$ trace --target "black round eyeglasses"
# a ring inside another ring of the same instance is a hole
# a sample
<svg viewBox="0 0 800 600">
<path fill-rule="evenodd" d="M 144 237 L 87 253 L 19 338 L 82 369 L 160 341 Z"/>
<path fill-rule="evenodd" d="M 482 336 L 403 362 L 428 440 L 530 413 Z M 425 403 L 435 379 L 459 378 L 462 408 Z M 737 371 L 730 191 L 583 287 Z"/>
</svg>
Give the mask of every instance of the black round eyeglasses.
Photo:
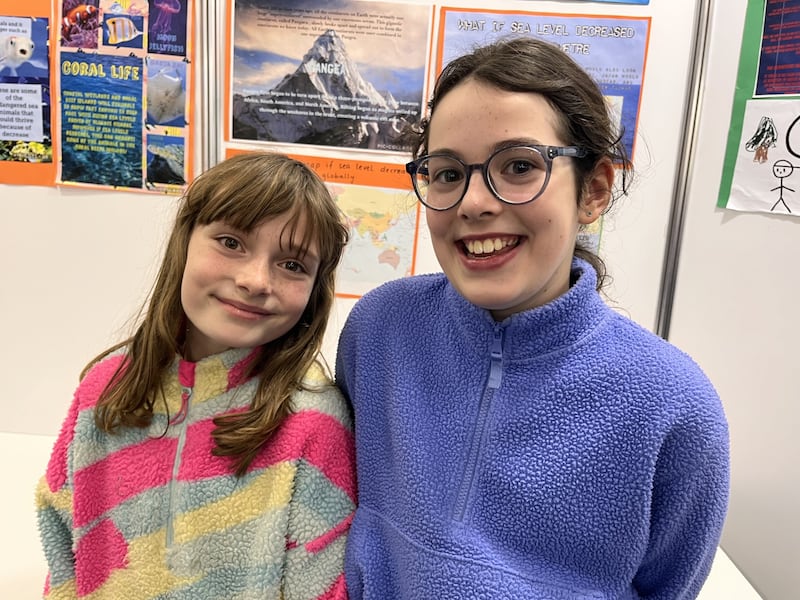
<svg viewBox="0 0 800 600">
<path fill-rule="evenodd" d="M 480 170 L 488 188 L 498 200 L 512 205 L 525 204 L 538 198 L 545 190 L 550 178 L 553 160 L 559 156 L 582 158 L 588 154 L 585 148 L 573 146 L 516 145 L 499 149 L 491 154 L 484 163 L 468 164 L 449 154 L 435 154 L 426 155 L 406 164 L 406 170 L 411 177 L 416 195 L 425 206 L 433 210 L 444 211 L 456 206 L 465 196 L 473 170 Z"/>
</svg>

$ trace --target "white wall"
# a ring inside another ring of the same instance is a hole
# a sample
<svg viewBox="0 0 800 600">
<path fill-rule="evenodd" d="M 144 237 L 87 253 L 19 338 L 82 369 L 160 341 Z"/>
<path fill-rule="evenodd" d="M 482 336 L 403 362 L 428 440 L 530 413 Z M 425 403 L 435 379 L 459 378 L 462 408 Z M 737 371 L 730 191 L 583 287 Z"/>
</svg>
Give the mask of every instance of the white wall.
<svg viewBox="0 0 800 600">
<path fill-rule="evenodd" d="M 57 432 L 82 368 L 98 352 L 123 336 L 129 317 L 134 314 L 149 290 L 176 202 L 174 197 L 143 195 L 69 188 L 63 189 L 0 185 L 0 250 L 3 291 L 0 295 L 0 322 L 7 358 L 3 363 L 3 379 L 6 385 L 7 411 L 0 431 L 51 435 Z"/>
<path fill-rule="evenodd" d="M 797 259 L 800 254 L 800 222 L 797 218 L 737 212 L 716 208 L 737 71 L 745 2 L 716 1 L 713 17 L 712 42 L 707 81 L 704 90 L 696 162 L 690 182 L 685 232 L 680 257 L 670 340 L 688 351 L 708 373 L 723 399 L 730 426 L 732 473 L 730 507 L 721 545 L 765 599 L 774 600 L 795 600 L 800 593 L 800 468 L 797 463 L 800 456 L 800 404 L 797 383 L 800 321 L 797 317 L 800 292 Z"/>
</svg>

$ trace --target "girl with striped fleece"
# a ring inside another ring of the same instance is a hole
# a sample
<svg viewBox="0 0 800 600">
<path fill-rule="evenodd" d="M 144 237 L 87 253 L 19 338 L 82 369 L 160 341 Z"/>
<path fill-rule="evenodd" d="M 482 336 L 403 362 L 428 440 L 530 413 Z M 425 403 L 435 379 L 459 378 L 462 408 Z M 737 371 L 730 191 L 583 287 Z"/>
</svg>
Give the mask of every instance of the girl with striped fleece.
<svg viewBox="0 0 800 600">
<path fill-rule="evenodd" d="M 332 383 L 318 356 L 334 296 L 334 276 L 348 236 L 339 212 L 323 182 L 304 164 L 279 154 L 258 152 L 227 159 L 196 179 L 184 195 L 145 314 L 131 337 L 98 355 L 85 369 L 36 495 L 41 538 L 49 569 L 44 594 L 47 599 L 298 599 L 346 599 L 343 565 L 345 540 L 355 508 L 354 448 L 349 407 Z"/>
</svg>

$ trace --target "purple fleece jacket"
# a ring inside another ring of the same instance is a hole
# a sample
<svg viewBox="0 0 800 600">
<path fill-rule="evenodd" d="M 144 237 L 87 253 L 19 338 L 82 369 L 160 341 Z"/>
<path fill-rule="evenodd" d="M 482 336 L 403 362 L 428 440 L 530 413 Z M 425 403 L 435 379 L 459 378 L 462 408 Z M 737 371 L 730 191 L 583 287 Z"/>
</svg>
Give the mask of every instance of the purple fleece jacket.
<svg viewBox="0 0 800 600">
<path fill-rule="evenodd" d="M 557 300 L 498 322 L 459 295 L 441 273 L 394 280 L 364 296 L 352 310 L 341 335 L 336 368 L 337 381 L 355 408 L 359 504 L 347 544 L 346 575 L 351 600 L 422 599 L 695 599 L 711 567 L 726 512 L 729 474 L 728 428 L 717 392 L 696 364 L 678 349 L 609 308 L 595 290 L 596 275 L 588 263 L 575 259 L 572 288 Z"/>
</svg>

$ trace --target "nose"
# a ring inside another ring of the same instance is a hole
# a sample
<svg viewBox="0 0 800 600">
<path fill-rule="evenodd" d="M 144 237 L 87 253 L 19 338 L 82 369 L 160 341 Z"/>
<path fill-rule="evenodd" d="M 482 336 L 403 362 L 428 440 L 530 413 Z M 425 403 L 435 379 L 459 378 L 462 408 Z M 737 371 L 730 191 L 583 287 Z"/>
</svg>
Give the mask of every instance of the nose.
<svg viewBox="0 0 800 600">
<path fill-rule="evenodd" d="M 457 207 L 459 216 L 465 219 L 475 219 L 496 214 L 502 207 L 502 203 L 497 199 L 489 188 L 482 171 L 479 165 L 472 165 L 468 175 L 467 186 L 464 197 Z"/>
<path fill-rule="evenodd" d="M 258 260 L 254 258 L 243 262 L 237 271 L 235 281 L 237 287 L 252 296 L 271 294 L 272 288 L 272 279 L 269 266 L 265 260 Z"/>
</svg>

